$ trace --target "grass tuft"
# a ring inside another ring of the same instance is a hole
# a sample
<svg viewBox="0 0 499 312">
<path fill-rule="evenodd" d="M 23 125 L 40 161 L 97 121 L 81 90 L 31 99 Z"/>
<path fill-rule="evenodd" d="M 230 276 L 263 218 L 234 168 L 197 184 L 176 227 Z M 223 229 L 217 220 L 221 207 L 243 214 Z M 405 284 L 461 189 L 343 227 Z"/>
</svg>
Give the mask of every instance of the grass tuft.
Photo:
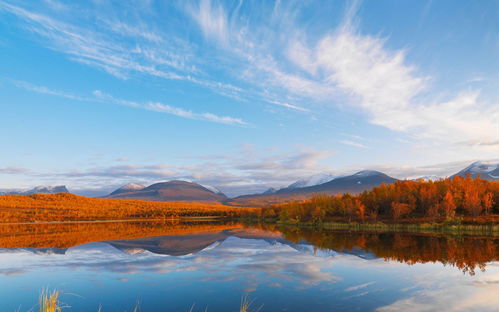
<svg viewBox="0 0 499 312">
<path fill-rule="evenodd" d="M 48 289 L 42 289 L 41 293 L 40 293 L 38 302 L 39 304 L 39 312 L 60 312 L 62 311 L 62 307 L 59 301 L 60 292 L 58 290 L 54 290 L 50 292 Z"/>
</svg>

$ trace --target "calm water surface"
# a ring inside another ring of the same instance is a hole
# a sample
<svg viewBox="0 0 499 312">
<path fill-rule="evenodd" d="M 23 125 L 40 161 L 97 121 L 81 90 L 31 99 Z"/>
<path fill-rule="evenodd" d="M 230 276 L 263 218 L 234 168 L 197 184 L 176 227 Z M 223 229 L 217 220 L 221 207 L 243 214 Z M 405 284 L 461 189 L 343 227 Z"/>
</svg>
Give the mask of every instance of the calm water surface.
<svg viewBox="0 0 499 312">
<path fill-rule="evenodd" d="M 125 224 L 40 225 L 0 226 L 0 311 L 28 311 L 36 306 L 38 292 L 45 287 L 63 290 L 62 301 L 71 307 L 66 311 L 97 311 L 100 304 L 103 311 L 131 311 L 138 300 L 143 311 L 188 311 L 194 305 L 194 311 L 237 311 L 243 296 L 249 297 L 255 310 L 261 307 L 261 311 L 499 311 L 499 238 L 471 236 L 453 236 L 399 233 L 367 233 L 318 230 L 270 226 L 249 227 L 238 224 L 208 224 L 204 223 L 168 224 L 129 223 Z"/>
</svg>

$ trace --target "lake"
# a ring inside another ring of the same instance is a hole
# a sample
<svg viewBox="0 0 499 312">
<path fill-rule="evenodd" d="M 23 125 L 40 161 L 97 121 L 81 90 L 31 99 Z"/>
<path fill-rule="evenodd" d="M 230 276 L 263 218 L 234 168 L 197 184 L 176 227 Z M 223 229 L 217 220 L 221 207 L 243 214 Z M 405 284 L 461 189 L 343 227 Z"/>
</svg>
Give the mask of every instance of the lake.
<svg viewBox="0 0 499 312">
<path fill-rule="evenodd" d="M 100 305 L 104 311 L 131 311 L 138 301 L 142 311 L 238 311 L 242 300 L 247 297 L 254 311 L 499 311 L 499 237 L 381 232 L 353 232 L 271 225 L 244 225 L 237 223 L 196 222 L 112 222 L 108 223 L 92 223 L 17 225 L 0 225 L 0 311 L 28 311 L 36 308 L 38 293 L 44 288 L 62 290 L 61 301 L 70 307 L 67 311 L 97 311 Z"/>
</svg>

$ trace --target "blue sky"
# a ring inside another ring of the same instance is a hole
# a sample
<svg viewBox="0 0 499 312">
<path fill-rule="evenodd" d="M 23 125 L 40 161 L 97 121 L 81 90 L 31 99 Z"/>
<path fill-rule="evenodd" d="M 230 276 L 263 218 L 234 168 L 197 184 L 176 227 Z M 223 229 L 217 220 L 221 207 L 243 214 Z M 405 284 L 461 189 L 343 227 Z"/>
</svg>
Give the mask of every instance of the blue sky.
<svg viewBox="0 0 499 312">
<path fill-rule="evenodd" d="M 499 159 L 499 1 L 487 1 L 119 1 L 59 2 L 47 1 L 0 1 L 0 129 L 2 136 L 0 159 L 0 188 L 21 188 L 44 184 L 65 184 L 75 192 L 108 190 L 128 182 L 149 183 L 173 179 L 186 179 L 216 186 L 231 195 L 286 185 L 299 178 L 322 172 L 345 174 L 364 169 L 378 169 L 399 178 L 434 174 L 444 176 L 454 173 L 473 160 Z"/>
</svg>

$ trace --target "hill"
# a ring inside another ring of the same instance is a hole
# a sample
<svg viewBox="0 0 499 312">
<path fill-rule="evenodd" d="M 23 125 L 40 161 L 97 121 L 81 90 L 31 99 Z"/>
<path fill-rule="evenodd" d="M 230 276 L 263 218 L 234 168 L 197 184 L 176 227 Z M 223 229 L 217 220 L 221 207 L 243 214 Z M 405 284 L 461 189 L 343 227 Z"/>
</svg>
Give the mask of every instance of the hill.
<svg viewBox="0 0 499 312">
<path fill-rule="evenodd" d="M 113 192 L 107 196 L 107 198 L 118 199 L 129 199 L 155 201 L 163 201 L 165 202 L 172 201 L 181 202 L 179 201 L 212 202 L 218 202 L 226 200 L 227 198 L 223 193 L 208 189 L 208 188 L 196 183 L 177 180 L 172 181 L 156 183 L 146 187 L 140 188 L 140 185 L 127 185 Z"/>
</svg>

